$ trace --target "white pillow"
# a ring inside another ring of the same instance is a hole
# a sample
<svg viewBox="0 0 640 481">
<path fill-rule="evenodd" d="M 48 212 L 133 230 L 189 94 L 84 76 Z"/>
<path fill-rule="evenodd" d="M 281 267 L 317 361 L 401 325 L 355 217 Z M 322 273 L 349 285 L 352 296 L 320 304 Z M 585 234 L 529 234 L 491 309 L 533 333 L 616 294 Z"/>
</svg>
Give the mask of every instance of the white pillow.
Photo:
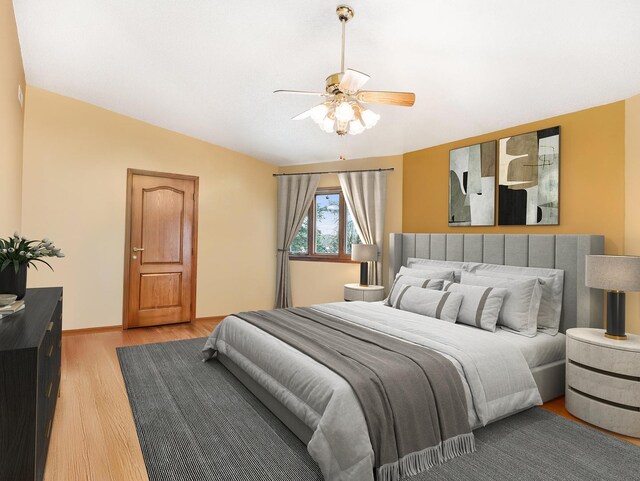
<svg viewBox="0 0 640 481">
<path fill-rule="evenodd" d="M 415 258 L 408 258 L 407 263 L 407 267 L 417 269 L 442 271 L 444 269 L 454 271 L 454 282 L 460 282 L 461 274 L 462 270 L 467 270 L 468 262 L 452 261 L 446 261 L 429 259 Z"/>
<path fill-rule="evenodd" d="M 445 292 L 449 292 L 461 294 L 463 298 L 458 315 L 457 322 L 477 327 L 491 332 L 495 332 L 499 314 L 505 298 L 508 292 L 507 289 L 502 288 L 482 287 L 470 285 L 466 285 L 445 281 L 443 288 Z"/>
<path fill-rule="evenodd" d="M 548 269 L 552 275 L 541 275 L 545 270 L 534 268 L 522 268 L 523 274 L 517 272 L 486 269 L 492 265 L 484 266 L 473 270 L 472 273 L 480 276 L 506 278 L 513 279 L 529 279 L 536 278 L 540 279 L 542 286 L 542 294 L 539 312 L 537 319 L 537 329 L 542 332 L 552 335 L 556 335 L 559 330 L 562 309 L 563 291 L 564 271 L 555 269 Z M 540 271 L 540 274 L 536 274 L 535 271 Z M 494 266 L 498 268 L 506 266 Z"/>
<path fill-rule="evenodd" d="M 401 288 L 401 290 L 393 306 L 394 308 L 446 321 L 446 322 L 455 323 L 463 298 L 461 294 L 450 292 L 439 291 L 406 285 Z"/>
<path fill-rule="evenodd" d="M 405 285 L 434 290 L 442 290 L 444 280 L 440 279 L 428 279 L 398 274 L 395 279 L 390 289 L 388 297 L 384 302 L 385 305 L 392 306 L 397 298 L 401 289 Z"/>
<path fill-rule="evenodd" d="M 505 288 L 509 291 L 505 297 L 499 317 L 498 324 L 503 328 L 528 337 L 534 337 L 537 333 L 537 318 L 540 306 L 542 292 L 542 288 L 538 278 L 524 279 L 509 279 L 474 275 L 467 272 L 462 272 L 461 284 L 490 287 Z"/>
<path fill-rule="evenodd" d="M 449 269 L 431 270 L 427 270 L 414 268 L 410 268 L 402 266 L 398 274 L 403 275 L 428 279 L 441 279 L 445 280 L 454 281 L 454 271 Z"/>
</svg>

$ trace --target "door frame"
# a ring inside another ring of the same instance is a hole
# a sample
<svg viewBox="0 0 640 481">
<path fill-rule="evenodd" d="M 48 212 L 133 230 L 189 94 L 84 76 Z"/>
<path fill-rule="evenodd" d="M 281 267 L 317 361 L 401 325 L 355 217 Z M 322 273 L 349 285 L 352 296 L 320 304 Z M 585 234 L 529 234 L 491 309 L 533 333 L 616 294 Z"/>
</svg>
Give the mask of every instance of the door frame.
<svg viewBox="0 0 640 481">
<path fill-rule="evenodd" d="M 127 181 L 125 221 L 124 267 L 123 298 L 123 313 L 122 324 L 123 330 L 128 330 L 130 271 L 130 262 L 131 222 L 131 208 L 132 198 L 133 176 L 138 175 L 169 178 L 181 180 L 189 180 L 194 181 L 194 206 L 192 232 L 191 281 L 191 301 L 190 318 L 188 322 L 195 321 L 196 307 L 197 276 L 198 232 L 199 177 L 189 175 L 168 173 L 138 169 L 127 168 Z"/>
</svg>

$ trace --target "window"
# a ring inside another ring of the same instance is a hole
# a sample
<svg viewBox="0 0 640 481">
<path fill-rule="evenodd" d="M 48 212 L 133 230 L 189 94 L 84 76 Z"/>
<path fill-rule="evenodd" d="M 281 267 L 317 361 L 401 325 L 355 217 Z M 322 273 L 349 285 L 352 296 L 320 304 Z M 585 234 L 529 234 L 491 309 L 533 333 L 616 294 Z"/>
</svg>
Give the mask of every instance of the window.
<svg viewBox="0 0 640 481">
<path fill-rule="evenodd" d="M 351 244 L 361 242 L 350 213 L 345 203 L 344 197 L 340 188 L 319 188 L 316 193 L 311 206 L 290 248 L 290 259 L 295 260 L 304 260 L 342 262 L 351 262 Z"/>
</svg>

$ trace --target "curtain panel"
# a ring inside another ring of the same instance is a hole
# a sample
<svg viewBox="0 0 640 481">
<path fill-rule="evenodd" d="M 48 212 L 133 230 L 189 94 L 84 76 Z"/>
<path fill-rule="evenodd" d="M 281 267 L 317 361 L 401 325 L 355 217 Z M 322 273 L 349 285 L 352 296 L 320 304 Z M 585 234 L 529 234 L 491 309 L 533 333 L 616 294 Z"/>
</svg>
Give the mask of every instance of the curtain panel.
<svg viewBox="0 0 640 481">
<path fill-rule="evenodd" d="M 304 175 L 286 175 L 277 177 L 278 183 L 277 230 L 277 252 L 275 308 L 283 308 L 290 307 L 292 302 L 289 262 L 289 249 L 309 209 L 319 184 L 320 174 L 306 174 Z"/>
<path fill-rule="evenodd" d="M 368 171 L 366 172 L 351 172 L 338 174 L 341 187 L 344 197 L 353 219 L 355 227 L 358 232 L 363 243 L 376 245 L 378 249 L 378 261 L 370 263 L 369 274 L 369 284 L 376 285 L 382 285 L 383 279 L 383 273 L 382 259 L 384 243 L 384 225 L 387 184 L 387 171 Z"/>
</svg>

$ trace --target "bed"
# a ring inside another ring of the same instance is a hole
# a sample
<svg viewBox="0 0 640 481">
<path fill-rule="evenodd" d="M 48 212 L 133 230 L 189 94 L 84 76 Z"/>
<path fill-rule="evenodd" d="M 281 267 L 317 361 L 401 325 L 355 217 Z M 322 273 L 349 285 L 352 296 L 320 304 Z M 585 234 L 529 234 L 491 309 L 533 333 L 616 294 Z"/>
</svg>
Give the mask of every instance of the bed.
<svg viewBox="0 0 640 481">
<path fill-rule="evenodd" d="M 603 253 L 604 237 L 591 235 L 494 235 L 472 234 L 390 234 L 389 278 L 393 279 L 410 258 L 558 269 L 564 270 L 564 291 L 559 334 L 553 336 L 542 333 L 530 338 L 500 330 L 494 333 L 467 326 L 449 323 L 375 303 L 337 303 L 312 306 L 317 311 L 439 352 L 454 365 L 462 380 L 468 409 L 469 425 L 474 429 L 564 394 L 564 330 L 573 327 L 597 327 L 602 325 L 603 300 L 601 293 L 584 287 L 584 255 Z M 373 455 L 365 421 L 357 399 L 347 382 L 335 373 L 297 350 L 236 316 L 228 316 L 212 334 L 204 347 L 207 357 L 217 353 L 218 359 L 307 445 L 310 454 L 318 462 L 326 480 L 373 480 Z"/>
</svg>

